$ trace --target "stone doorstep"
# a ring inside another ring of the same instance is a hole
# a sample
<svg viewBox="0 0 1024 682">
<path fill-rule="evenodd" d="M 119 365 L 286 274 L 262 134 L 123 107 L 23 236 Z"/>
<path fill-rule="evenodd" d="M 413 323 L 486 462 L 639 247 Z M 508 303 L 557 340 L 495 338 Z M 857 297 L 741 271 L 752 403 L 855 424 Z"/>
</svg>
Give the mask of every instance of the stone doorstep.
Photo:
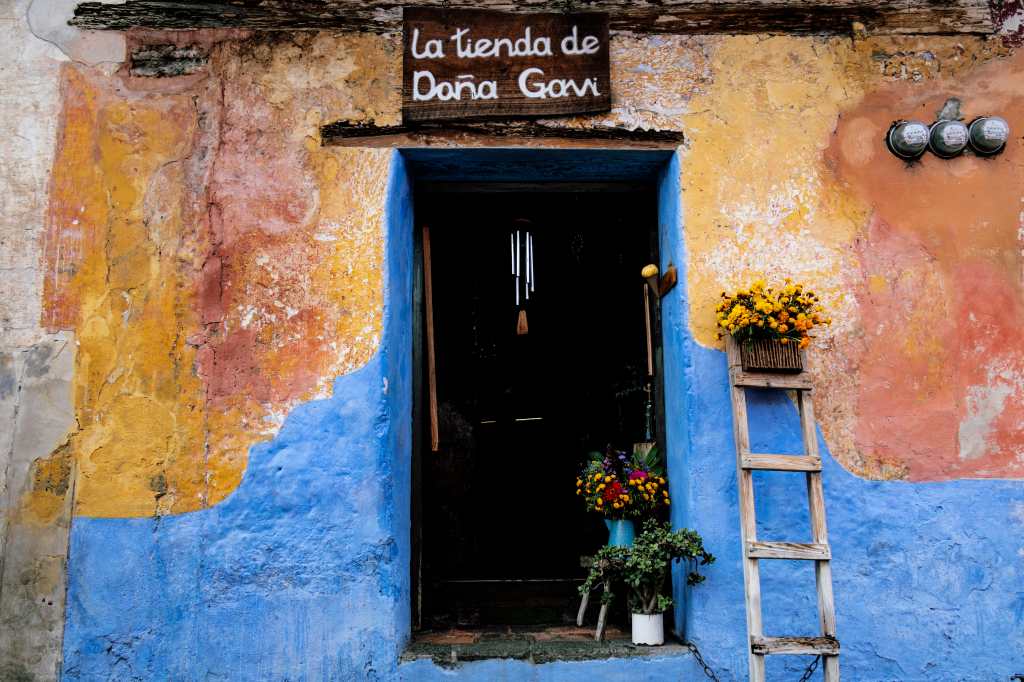
<svg viewBox="0 0 1024 682">
<path fill-rule="evenodd" d="M 540 663 L 559 661 L 579 661 L 596 659 L 685 655 L 688 651 L 682 645 L 671 643 L 659 647 L 637 646 L 632 644 L 627 633 L 617 628 L 610 628 L 604 641 L 594 641 L 592 629 L 567 626 L 524 631 L 486 631 L 452 630 L 424 633 L 416 636 L 401 657 L 402 663 L 427 658 L 440 666 L 452 666 L 461 663 L 494 659 L 512 659 Z"/>
</svg>

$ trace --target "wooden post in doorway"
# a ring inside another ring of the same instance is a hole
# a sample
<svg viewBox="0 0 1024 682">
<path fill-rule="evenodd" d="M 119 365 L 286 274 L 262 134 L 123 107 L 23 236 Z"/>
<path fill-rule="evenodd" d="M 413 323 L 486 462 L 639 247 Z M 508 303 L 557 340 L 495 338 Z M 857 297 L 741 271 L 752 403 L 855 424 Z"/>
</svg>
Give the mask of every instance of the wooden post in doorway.
<svg viewBox="0 0 1024 682">
<path fill-rule="evenodd" d="M 439 449 L 439 434 L 435 355 L 433 309 L 431 262 L 431 248 L 429 227 L 424 224 L 422 235 L 424 290 L 424 303 L 426 323 L 427 378 L 428 384 L 430 433 L 431 437 L 431 451 L 436 453 Z"/>
</svg>

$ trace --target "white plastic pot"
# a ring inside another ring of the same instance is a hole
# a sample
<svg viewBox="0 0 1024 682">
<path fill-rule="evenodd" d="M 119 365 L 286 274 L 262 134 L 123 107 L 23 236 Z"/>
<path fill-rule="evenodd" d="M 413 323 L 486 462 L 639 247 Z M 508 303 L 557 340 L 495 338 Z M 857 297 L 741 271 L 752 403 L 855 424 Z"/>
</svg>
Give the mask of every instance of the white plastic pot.
<svg viewBox="0 0 1024 682">
<path fill-rule="evenodd" d="M 657 646 L 664 644 L 664 636 L 663 613 L 649 615 L 634 613 L 632 615 L 632 644 Z"/>
</svg>

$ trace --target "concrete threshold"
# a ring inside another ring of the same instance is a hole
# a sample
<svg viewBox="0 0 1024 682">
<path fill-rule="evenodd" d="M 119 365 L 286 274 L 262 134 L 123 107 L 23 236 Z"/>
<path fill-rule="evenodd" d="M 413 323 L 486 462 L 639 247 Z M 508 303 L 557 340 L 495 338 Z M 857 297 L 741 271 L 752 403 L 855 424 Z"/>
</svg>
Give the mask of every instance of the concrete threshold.
<svg viewBox="0 0 1024 682">
<path fill-rule="evenodd" d="M 427 658 L 440 666 L 453 666 L 462 663 L 493 659 L 516 659 L 539 664 L 558 661 L 579 661 L 614 658 L 655 657 L 688 655 L 688 649 L 679 643 L 671 642 L 655 647 L 633 645 L 627 632 L 610 627 L 603 641 L 594 641 L 592 628 L 562 627 L 550 627 L 527 630 L 457 630 L 430 631 L 417 634 L 402 655 L 402 663 Z"/>
</svg>

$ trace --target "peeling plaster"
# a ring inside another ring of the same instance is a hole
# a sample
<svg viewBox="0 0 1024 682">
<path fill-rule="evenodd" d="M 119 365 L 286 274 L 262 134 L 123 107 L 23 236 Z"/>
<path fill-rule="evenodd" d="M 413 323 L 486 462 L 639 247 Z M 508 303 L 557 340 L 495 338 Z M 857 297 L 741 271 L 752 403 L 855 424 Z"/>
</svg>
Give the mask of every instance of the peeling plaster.
<svg viewBox="0 0 1024 682">
<path fill-rule="evenodd" d="M 389 125 L 399 122 L 400 43 L 397 36 L 299 34 L 268 36 L 225 31 L 171 36 L 211 47 L 208 66 L 184 78 L 143 79 L 107 64 L 68 63 L 34 38 L 13 82 L 42 114 L 9 127 L 10 138 L 32 140 L 11 156 L 27 170 L 0 169 L 26 188 L 1 198 L 4 224 L 0 292 L 5 340 L 24 350 L 51 332 L 74 334 L 73 412 L 62 416 L 69 437 L 32 461 L 31 491 L 4 518 L 30 518 L 62 528 L 74 478 L 78 534 L 75 594 L 80 597 L 68 652 L 118 677 L 143 671 L 146 655 L 191 669 L 190 651 L 162 649 L 193 638 L 200 607 L 223 608 L 203 626 L 222 636 L 227 621 L 260 616 L 281 590 L 311 588 L 316 601 L 333 589 L 305 532 L 279 531 L 290 511 L 308 503 L 320 450 L 338 434 L 306 428 L 334 409 L 357 421 L 371 412 L 353 412 L 390 379 L 384 399 L 403 394 L 402 376 L 376 364 L 384 333 L 384 230 L 389 154 L 386 150 L 326 149 L 319 145 L 319 126 L 338 119 Z M 999 558 L 1020 550 L 1004 532 L 1016 482 L 951 479 L 1024 477 L 1024 359 L 1018 342 L 1024 307 L 1021 139 L 993 159 L 897 161 L 879 143 L 889 121 L 911 114 L 927 118 L 955 94 L 968 117 L 992 111 L 1010 117 L 1012 130 L 1024 130 L 1024 62 L 1007 40 L 960 37 L 843 38 L 618 36 L 613 37 L 614 110 L 605 115 L 542 121 L 544 125 L 584 128 L 607 125 L 684 131 L 680 170 L 686 307 L 676 331 L 695 359 L 680 380 L 724 386 L 711 311 L 720 290 L 763 276 L 799 276 L 825 296 L 837 322 L 818 339 L 811 357 L 819 418 L 830 453 L 828 500 L 836 534 L 837 584 L 856 668 L 902 679 L 922 679 L 939 659 L 961 672 L 964 657 L 947 643 L 1024 642 L 1000 596 L 1018 575 Z M 405 579 L 362 575 L 357 563 L 408 573 L 393 532 L 406 493 L 400 471 L 392 487 L 351 496 L 378 510 L 370 519 L 339 503 L 367 546 L 350 555 L 337 548 L 338 575 L 351 575 L 359 607 L 318 620 L 331 656 L 356 677 L 381 656 L 390 675 L 434 674 L 415 665 L 394 671 L 393 643 L 404 636 Z M 725 544 L 736 532 L 724 395 L 692 395 L 695 412 L 713 426 L 694 433 L 682 479 L 700 527 Z M 717 568 L 721 582 L 687 606 L 708 643 L 720 643 L 723 668 L 743 674 L 738 559 L 727 550 Z M 896 617 L 920 624 L 942 655 L 907 654 L 900 626 L 883 641 L 867 640 L 872 624 Z M 791 441 L 791 405 L 757 401 L 768 448 Z M 254 508 L 267 515 L 270 559 L 252 562 L 247 523 Z M 131 612 L 136 626 L 90 638 L 84 629 Z M 100 604 L 107 585 L 120 594 L 128 579 L 138 580 L 136 611 L 115 598 Z M 53 137 L 57 135 L 45 237 L 38 238 Z M 765 523 L 780 531 L 799 519 L 788 509 L 766 510 Z M 122 577 L 103 549 L 114 545 L 137 571 Z M 337 457 L 369 456 L 356 428 Z M 274 649 L 275 664 L 289 673 L 302 667 L 291 650 Z M 377 605 L 394 611 L 378 629 L 363 622 Z M 186 605 L 182 623 L 166 621 L 169 600 Z M 385 411 L 368 427 L 378 436 L 396 417 Z M 355 480 L 347 469 L 329 488 L 334 496 Z M 391 637 L 348 650 L 381 627 Z M 136 31 L 133 42 L 171 35 Z M 290 542 L 308 555 L 282 557 Z M 219 540 L 195 553 L 196 537 Z M 947 483 L 876 482 L 862 479 L 904 479 Z M 306 626 L 280 632 L 275 647 Z M 250 466 L 250 452 L 271 458 Z M 97 641 L 108 654 L 90 657 Z M 156 574 L 172 582 L 154 589 Z M 296 607 L 291 592 L 279 606 Z"/>
<path fill-rule="evenodd" d="M 960 422 L 958 435 L 959 441 L 959 455 L 961 459 L 972 460 L 984 456 L 992 446 L 995 435 L 993 431 L 1003 413 L 1007 399 L 1021 391 L 1024 386 L 1024 372 L 1016 371 L 1004 362 L 992 363 L 985 370 L 986 381 L 982 384 L 969 386 L 967 390 L 966 415 Z"/>
<path fill-rule="evenodd" d="M 126 55 L 124 34 L 118 32 L 83 30 L 68 24 L 74 13 L 74 9 L 81 0 L 30 0 L 25 15 L 27 23 L 36 37 L 53 45 L 71 60 L 91 66 L 114 66 L 124 61 Z M 99 0 L 103 4 L 123 4 L 123 0 Z"/>
</svg>

